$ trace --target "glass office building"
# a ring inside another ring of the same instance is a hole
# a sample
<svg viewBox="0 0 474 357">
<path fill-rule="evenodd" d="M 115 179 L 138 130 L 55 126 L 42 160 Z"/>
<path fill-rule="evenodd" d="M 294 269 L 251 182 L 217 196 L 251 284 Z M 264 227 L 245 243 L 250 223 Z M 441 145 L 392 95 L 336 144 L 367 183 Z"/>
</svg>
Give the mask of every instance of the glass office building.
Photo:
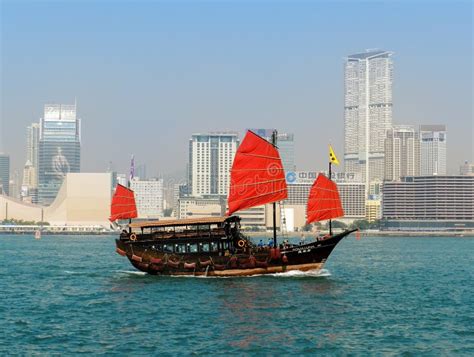
<svg viewBox="0 0 474 357">
<path fill-rule="evenodd" d="M 1 153 L 0 154 L 0 194 L 2 193 L 8 195 L 9 195 L 9 188 L 10 168 L 10 159 L 9 155 Z"/>
<path fill-rule="evenodd" d="M 76 105 L 67 105 L 56 104 L 52 105 L 45 105 L 44 116 L 40 122 L 40 134 L 38 160 L 38 199 L 40 204 L 47 205 L 51 204 L 54 200 L 60 188 L 65 177 L 69 172 L 74 173 L 80 172 L 80 146 L 81 142 L 80 127 L 80 119 L 77 118 L 76 111 Z"/>
</svg>

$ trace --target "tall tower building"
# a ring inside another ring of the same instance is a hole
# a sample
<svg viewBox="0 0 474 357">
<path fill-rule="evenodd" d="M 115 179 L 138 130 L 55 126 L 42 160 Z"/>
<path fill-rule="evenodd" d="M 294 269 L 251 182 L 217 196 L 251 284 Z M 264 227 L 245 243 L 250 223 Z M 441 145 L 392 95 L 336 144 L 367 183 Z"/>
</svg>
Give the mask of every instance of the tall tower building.
<svg viewBox="0 0 474 357">
<path fill-rule="evenodd" d="M 40 123 L 33 123 L 27 127 L 27 161 L 29 161 L 33 167 L 37 169 L 38 165 L 39 138 L 40 136 Z"/>
<path fill-rule="evenodd" d="M 420 150 L 421 176 L 438 175 L 443 176 L 447 174 L 446 163 L 447 148 L 446 145 L 446 125 L 420 125 Z"/>
<path fill-rule="evenodd" d="M 345 136 L 344 156 L 346 172 L 361 173 L 368 188 L 370 182 L 376 180 L 383 180 L 384 174 L 385 137 L 392 124 L 392 92 L 393 70 L 392 51 L 369 51 L 348 56 L 345 63 L 345 102 L 344 106 Z"/>
<path fill-rule="evenodd" d="M 385 140 L 385 175 L 384 180 L 389 181 L 399 180 L 403 177 L 410 176 L 420 176 L 420 165 L 419 161 L 420 151 L 420 146 L 418 133 L 413 126 L 401 125 L 397 125 L 387 131 L 387 137 Z"/>
<path fill-rule="evenodd" d="M 81 142 L 80 121 L 77 117 L 76 110 L 76 105 L 49 104 L 44 106 L 44 116 L 40 121 L 40 131 L 38 157 L 38 199 L 39 203 L 46 205 L 50 204 L 55 198 L 60 187 L 65 177 L 69 172 L 74 173 L 80 172 L 80 148 Z"/>
<path fill-rule="evenodd" d="M 278 132 L 277 139 L 277 144 L 282 162 L 285 172 L 296 171 L 295 160 L 295 151 L 294 134 L 290 133 L 282 133 Z M 272 134 L 275 129 L 249 129 L 258 135 L 264 138 L 271 143 Z"/>
<path fill-rule="evenodd" d="M 9 195 L 10 171 L 10 159 L 9 155 L 2 153 L 0 153 L 0 193 L 4 194 Z"/>
<path fill-rule="evenodd" d="M 189 142 L 188 190 L 192 196 L 213 195 L 227 196 L 230 180 L 230 172 L 235 154 L 239 143 L 237 133 L 230 132 L 226 133 L 193 134 Z"/>
</svg>

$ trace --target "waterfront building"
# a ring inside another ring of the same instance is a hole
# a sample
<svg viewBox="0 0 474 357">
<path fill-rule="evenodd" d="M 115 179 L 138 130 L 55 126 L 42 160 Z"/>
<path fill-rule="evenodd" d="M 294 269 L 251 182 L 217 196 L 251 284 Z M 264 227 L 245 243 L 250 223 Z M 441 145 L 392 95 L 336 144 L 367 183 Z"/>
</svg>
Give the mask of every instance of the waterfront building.
<svg viewBox="0 0 474 357">
<path fill-rule="evenodd" d="M 420 143 L 417 131 L 414 126 L 404 125 L 397 125 L 389 129 L 385 141 L 385 180 L 388 181 L 398 180 L 402 177 L 409 176 L 420 176 L 420 165 L 419 161 L 420 153 Z"/>
<path fill-rule="evenodd" d="M 381 199 L 368 199 L 366 202 L 366 215 L 365 219 L 369 222 L 373 222 L 377 220 L 381 219 Z"/>
<path fill-rule="evenodd" d="M 180 197 L 179 200 L 178 219 L 194 218 L 208 217 L 217 216 L 221 216 L 225 215 L 226 201 L 223 196 L 209 195 L 205 195 L 194 197 L 190 196 Z"/>
<path fill-rule="evenodd" d="M 216 195 L 227 196 L 230 182 L 230 172 L 239 142 L 237 133 L 231 132 L 215 132 L 217 133 L 197 134 L 193 134 L 189 142 L 188 190 L 189 188 L 191 196 Z"/>
<path fill-rule="evenodd" d="M 460 166 L 460 175 L 474 175 L 474 164 L 467 161 L 465 161 L 463 165 Z"/>
<path fill-rule="evenodd" d="M 9 196 L 10 168 L 10 156 L 4 153 L 0 153 L 0 193 L 2 193 Z"/>
<path fill-rule="evenodd" d="M 278 132 L 277 137 L 277 144 L 283 167 L 285 172 L 294 171 L 296 170 L 295 159 L 295 149 L 294 134 L 290 133 Z M 264 138 L 271 143 L 272 140 L 272 135 L 275 129 L 249 129 L 258 135 Z"/>
<path fill-rule="evenodd" d="M 474 176 L 438 176 L 405 177 L 398 182 L 385 182 L 383 189 L 382 212 L 384 229 L 393 230 L 474 230 Z"/>
<path fill-rule="evenodd" d="M 447 175 L 447 170 L 446 166 L 447 152 L 446 139 L 447 134 L 445 125 L 420 125 L 420 163 L 421 167 L 420 171 L 420 175 L 424 176 L 429 175 Z"/>
<path fill-rule="evenodd" d="M 180 184 L 174 184 L 173 187 L 173 213 L 175 217 L 179 217 L 178 211 L 179 213 L 179 199 L 186 196 L 188 191 L 187 185 L 183 183 L 178 183 Z"/>
<path fill-rule="evenodd" d="M 386 134 L 392 125 L 392 95 L 393 67 L 392 52 L 375 50 L 351 55 L 346 58 L 344 78 L 345 83 L 344 110 L 345 135 L 344 140 L 344 153 L 345 171 L 361 174 L 367 188 L 372 180 L 383 180 L 384 174 L 385 140 Z"/>
<path fill-rule="evenodd" d="M 163 183 L 163 179 L 156 179 L 142 180 L 137 176 L 130 181 L 130 188 L 135 192 L 135 198 L 138 214 L 138 218 L 143 218 L 150 219 L 163 217 L 163 202 L 164 196 Z"/>
<path fill-rule="evenodd" d="M 68 173 L 78 173 L 80 170 L 80 150 L 81 140 L 80 119 L 77 118 L 76 109 L 76 105 L 48 104 L 44 108 L 44 115 L 40 122 L 40 130 L 38 160 L 38 199 L 41 204 L 47 205 L 53 202 L 64 179 Z"/>
<path fill-rule="evenodd" d="M 361 179 L 361 175 L 354 173 L 342 173 L 332 172 L 332 178 L 337 184 L 346 219 L 360 219 L 365 217 L 365 205 L 366 195 L 365 184 Z M 319 173 L 311 171 L 297 171 L 295 172 L 288 172 L 286 176 L 288 191 L 288 198 L 284 202 L 284 206 L 301 206 L 306 207 L 307 201 L 311 187 Z"/>
<path fill-rule="evenodd" d="M 108 219 L 110 215 L 111 191 L 111 173 L 68 173 L 55 199 L 51 205 L 45 206 L 24 202 L 5 196 L 0 196 L 0 220 L 7 219 L 13 219 L 26 221 L 47 222 L 52 226 L 61 226 L 65 229 L 71 226 L 98 226 L 107 228 L 111 227 Z"/>
</svg>

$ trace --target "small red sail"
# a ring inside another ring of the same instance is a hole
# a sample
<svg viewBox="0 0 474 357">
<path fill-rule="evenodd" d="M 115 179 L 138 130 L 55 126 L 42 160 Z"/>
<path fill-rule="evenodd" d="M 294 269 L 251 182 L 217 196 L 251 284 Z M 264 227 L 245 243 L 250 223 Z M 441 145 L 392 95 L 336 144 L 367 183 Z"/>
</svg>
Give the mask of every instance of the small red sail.
<svg viewBox="0 0 474 357">
<path fill-rule="evenodd" d="M 287 197 L 287 188 L 283 166 L 277 148 L 266 140 L 251 131 L 247 131 L 246 135 L 239 147 L 235 156 L 231 172 L 230 186 L 228 198 L 228 216 L 237 211 L 261 205 L 286 199 Z"/>
<path fill-rule="evenodd" d="M 337 186 L 333 181 L 328 179 L 325 175 L 319 174 L 312 186 L 310 192 L 307 204 L 307 224 L 317 221 L 326 220 L 343 216 L 344 215 Z"/>
<path fill-rule="evenodd" d="M 111 215 L 109 219 L 112 222 L 118 219 L 128 219 L 137 217 L 137 212 L 135 200 L 134 193 L 133 191 L 119 184 L 118 184 L 115 191 L 114 195 L 112 199 L 111 208 Z"/>
</svg>

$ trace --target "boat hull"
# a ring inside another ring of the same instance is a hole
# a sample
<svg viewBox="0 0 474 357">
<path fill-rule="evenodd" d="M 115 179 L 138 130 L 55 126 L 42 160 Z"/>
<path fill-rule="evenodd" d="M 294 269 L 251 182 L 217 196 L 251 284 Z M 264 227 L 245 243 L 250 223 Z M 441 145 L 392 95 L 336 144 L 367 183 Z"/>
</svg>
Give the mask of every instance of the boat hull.
<svg viewBox="0 0 474 357">
<path fill-rule="evenodd" d="M 117 248 L 117 253 L 128 258 L 131 264 L 138 270 L 154 275 L 187 276 L 204 276 L 227 277 L 249 276 L 281 273 L 291 271 L 299 271 L 303 272 L 321 270 L 330 254 L 339 242 L 354 230 L 351 230 L 306 244 L 289 246 L 281 249 L 269 249 L 253 247 L 248 250 L 247 254 L 238 254 L 222 256 L 217 253 L 199 254 L 170 254 L 153 250 L 153 242 L 145 242 L 116 240 Z"/>
</svg>

